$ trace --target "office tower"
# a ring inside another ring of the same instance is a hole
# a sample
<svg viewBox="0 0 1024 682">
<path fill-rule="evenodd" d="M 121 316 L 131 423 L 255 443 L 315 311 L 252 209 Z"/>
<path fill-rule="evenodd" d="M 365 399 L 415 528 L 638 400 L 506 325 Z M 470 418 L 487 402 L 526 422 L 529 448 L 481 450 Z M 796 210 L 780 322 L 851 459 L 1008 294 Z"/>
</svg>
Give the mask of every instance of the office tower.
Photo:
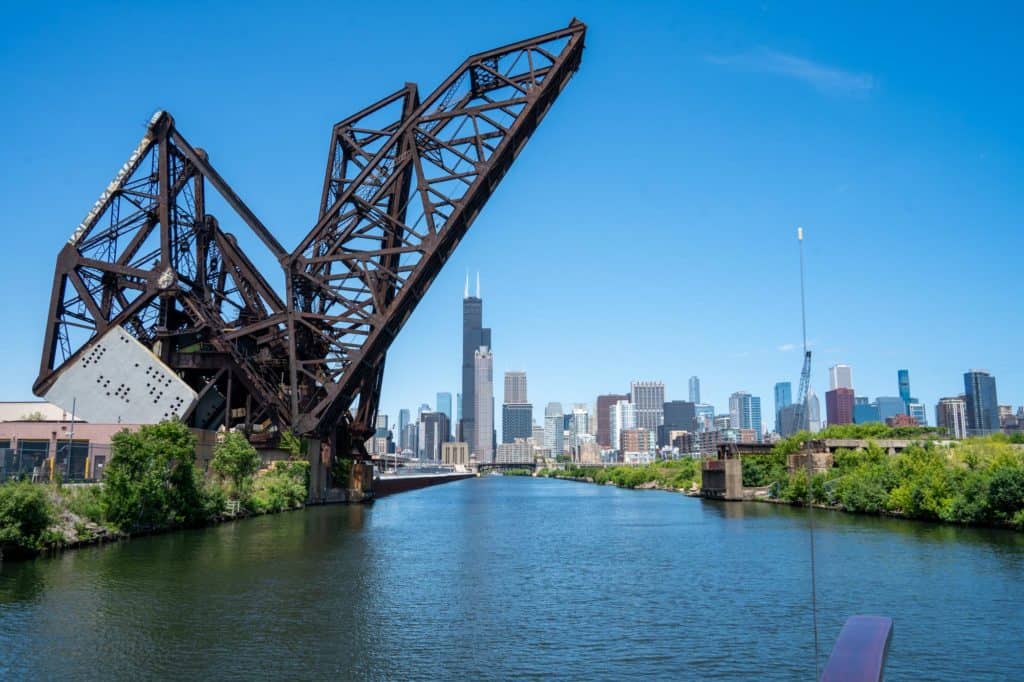
<svg viewBox="0 0 1024 682">
<path fill-rule="evenodd" d="M 422 415 L 426 412 L 432 411 L 430 405 L 424 403 L 419 406 L 417 413 L 418 413 L 418 421 L 422 420 Z"/>
<path fill-rule="evenodd" d="M 452 423 L 452 395 L 448 392 L 440 392 L 436 394 L 436 410 L 445 414 L 450 428 Z"/>
<path fill-rule="evenodd" d="M 377 414 L 375 421 L 375 429 L 374 434 L 369 443 L 370 447 L 369 450 L 372 455 L 383 455 L 387 453 L 387 447 L 389 431 L 388 428 L 388 416 L 383 414 Z"/>
<path fill-rule="evenodd" d="M 635 407 L 637 428 L 645 428 L 652 433 L 656 433 L 658 427 L 663 424 L 663 410 L 665 394 L 664 384 L 660 382 L 634 381 L 631 385 L 631 401 Z"/>
<path fill-rule="evenodd" d="M 402 439 L 403 445 L 402 452 L 406 452 L 411 456 L 418 456 L 418 423 L 407 423 L 403 430 Z"/>
<path fill-rule="evenodd" d="M 546 405 L 545 414 L 544 439 L 544 447 L 550 450 L 552 457 L 556 457 L 564 453 L 564 416 L 561 404 L 556 402 L 551 402 Z"/>
<path fill-rule="evenodd" d="M 691 376 L 689 379 L 689 402 L 697 404 L 701 402 L 700 397 L 700 379 L 696 376 Z"/>
<path fill-rule="evenodd" d="M 530 464 L 534 462 L 533 451 L 533 446 L 524 439 L 518 439 L 510 443 L 504 443 L 498 446 L 496 457 L 496 462 L 503 464 Z"/>
<path fill-rule="evenodd" d="M 849 365 L 843 364 L 836 364 L 830 368 L 830 390 L 834 390 L 838 388 L 853 389 L 852 376 L 852 369 Z"/>
<path fill-rule="evenodd" d="M 475 454 L 479 463 L 492 463 L 494 459 L 494 430 L 493 415 L 494 411 L 493 390 L 493 356 L 488 346 L 481 346 L 474 354 L 474 384 L 473 388 L 474 408 L 474 424 L 471 432 L 474 439 L 471 443 L 471 454 Z"/>
<path fill-rule="evenodd" d="M 504 376 L 504 403 L 511 404 L 524 404 L 529 402 L 527 396 L 527 377 L 525 372 L 521 371 L 507 371 Z"/>
<path fill-rule="evenodd" d="M 792 386 L 790 382 L 777 382 L 774 387 L 775 426 L 775 431 L 781 434 L 781 422 L 780 420 L 781 410 L 792 403 Z"/>
<path fill-rule="evenodd" d="M 461 423 L 463 416 L 463 402 L 461 393 L 457 393 L 457 408 L 456 423 Z"/>
<path fill-rule="evenodd" d="M 697 403 L 694 408 L 695 409 L 696 429 L 699 432 L 714 431 L 714 406 L 709 404 Z"/>
<path fill-rule="evenodd" d="M 420 457 L 421 461 L 441 462 L 442 447 L 449 439 L 450 426 L 447 415 L 440 411 L 424 413 L 420 424 Z"/>
<path fill-rule="evenodd" d="M 968 433 L 967 416 L 967 404 L 964 396 L 941 398 L 936 407 L 936 420 L 937 426 L 944 428 L 950 437 L 960 439 L 966 438 Z"/>
<path fill-rule="evenodd" d="M 611 429 L 611 408 L 618 402 L 624 400 L 629 400 L 629 396 L 620 394 L 606 394 L 597 396 L 596 407 L 597 441 L 600 446 L 606 448 L 613 448 L 617 449 L 619 445 L 613 445 Z"/>
<path fill-rule="evenodd" d="M 921 403 L 915 399 L 911 399 L 907 406 L 909 416 L 913 418 L 919 426 L 928 426 L 928 423 L 926 409 L 923 403 Z"/>
<path fill-rule="evenodd" d="M 910 390 L 909 371 L 906 369 L 900 369 L 898 372 L 898 382 L 899 396 L 908 407 L 912 400 Z"/>
<path fill-rule="evenodd" d="M 675 400 L 664 403 L 663 408 L 664 420 L 657 433 L 657 442 L 659 446 L 670 445 L 671 441 L 669 434 L 673 431 L 682 431 L 693 432 L 697 430 L 695 404 L 688 401 Z"/>
<path fill-rule="evenodd" d="M 728 430 L 733 427 L 730 415 L 716 415 L 713 420 L 714 430 L 719 431 Z"/>
<path fill-rule="evenodd" d="M 999 430 L 998 402 L 995 378 L 986 371 L 973 369 L 964 374 L 965 395 L 967 416 L 968 436 L 991 434 Z"/>
<path fill-rule="evenodd" d="M 398 435 L 398 450 L 400 452 L 408 447 L 406 427 L 410 422 L 410 411 L 404 408 L 399 410 Z"/>
<path fill-rule="evenodd" d="M 867 397 L 855 397 L 854 401 L 853 416 L 854 423 L 859 424 L 878 422 L 882 422 L 877 403 L 871 403 Z"/>
<path fill-rule="evenodd" d="M 478 405 L 475 388 L 475 355 L 481 347 L 491 349 L 491 329 L 482 327 L 482 301 L 480 297 L 479 274 L 477 278 L 476 296 L 469 296 L 469 279 L 467 273 L 463 303 L 462 392 L 462 398 L 464 407 L 460 432 L 460 438 L 470 444 L 471 452 L 475 452 L 473 446 L 477 443 L 475 423 Z M 489 431 L 486 440 L 491 438 Z"/>
<path fill-rule="evenodd" d="M 545 438 L 545 431 L 544 427 L 534 424 L 532 427 L 532 439 L 535 447 L 540 448 L 544 446 Z"/>
<path fill-rule="evenodd" d="M 516 438 L 526 439 L 532 437 L 532 403 L 522 404 L 504 404 L 502 408 L 502 443 L 514 443 Z"/>
<path fill-rule="evenodd" d="M 621 446 L 621 434 L 623 430 L 636 428 L 636 417 L 635 408 L 632 402 L 623 398 L 609 408 L 610 435 L 613 445 L 609 446 L 618 451 Z"/>
<path fill-rule="evenodd" d="M 809 388 L 807 398 L 807 408 L 804 416 L 805 428 L 811 433 L 816 433 L 821 430 L 820 403 L 813 389 Z"/>
<path fill-rule="evenodd" d="M 839 387 L 831 390 L 826 393 L 826 407 L 827 421 L 829 426 L 846 424 L 853 424 L 854 393 L 853 388 Z"/>
<path fill-rule="evenodd" d="M 791 404 L 784 407 L 780 411 L 778 418 L 779 423 L 778 434 L 784 438 L 791 436 L 801 430 L 806 428 L 806 419 L 804 424 L 797 424 L 797 414 L 800 406 L 796 404 Z"/>
</svg>

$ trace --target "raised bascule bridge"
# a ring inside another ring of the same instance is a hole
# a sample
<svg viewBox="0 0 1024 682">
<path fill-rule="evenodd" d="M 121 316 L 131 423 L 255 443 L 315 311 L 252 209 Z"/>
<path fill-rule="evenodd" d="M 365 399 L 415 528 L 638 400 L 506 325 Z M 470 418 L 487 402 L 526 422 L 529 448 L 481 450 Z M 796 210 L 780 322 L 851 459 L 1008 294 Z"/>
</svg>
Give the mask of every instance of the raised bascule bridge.
<svg viewBox="0 0 1024 682">
<path fill-rule="evenodd" d="M 257 446 L 274 447 L 286 430 L 308 439 L 321 472 L 348 470 L 347 481 L 320 480 L 320 487 L 347 491 L 348 499 L 360 499 L 372 485 L 365 442 L 373 433 L 388 348 L 566 84 L 581 64 L 586 26 L 575 18 L 565 28 L 471 56 L 423 100 L 413 83 L 333 125 L 317 221 L 293 250 L 286 249 L 217 171 L 207 153 L 187 141 L 168 112 L 154 114 L 141 141 L 58 254 L 39 373 L 33 392 L 91 422 L 149 423 L 175 417 L 198 429 L 241 428 Z M 242 249 L 242 242 L 267 250 L 261 261 L 279 263 L 284 285 L 278 289 Z M 348 459 L 350 467 L 330 466 Z"/>
</svg>

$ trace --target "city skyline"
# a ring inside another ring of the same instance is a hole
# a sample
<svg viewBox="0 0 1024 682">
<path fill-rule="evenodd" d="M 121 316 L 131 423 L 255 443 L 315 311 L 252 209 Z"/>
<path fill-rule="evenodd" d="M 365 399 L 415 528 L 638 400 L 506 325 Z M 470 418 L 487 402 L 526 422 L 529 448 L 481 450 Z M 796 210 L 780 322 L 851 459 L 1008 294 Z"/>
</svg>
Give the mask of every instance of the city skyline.
<svg viewBox="0 0 1024 682">
<path fill-rule="evenodd" d="M 961 394 L 963 372 L 980 365 L 998 377 L 1000 402 L 1024 403 L 1024 369 L 1016 359 L 1021 322 L 1006 310 L 1024 237 L 1017 228 L 1023 183 L 1021 105 L 1002 85 L 1016 77 L 1016 67 L 998 56 L 1016 47 L 1006 12 L 980 7 L 971 22 L 977 29 L 954 54 L 946 49 L 949 32 L 959 30 L 957 14 L 939 13 L 924 27 L 912 13 L 875 7 L 855 14 L 824 6 L 813 20 L 794 7 L 708 8 L 657 3 L 641 14 L 611 5 L 586 8 L 593 45 L 568 97 L 547 115 L 536 146 L 527 149 L 408 322 L 388 354 L 380 411 L 390 415 L 433 399 L 437 391 L 459 394 L 456 297 L 467 271 L 483 273 L 490 326 L 502 330 L 493 373 L 529 371 L 534 415 L 549 402 L 593 401 L 598 394 L 625 392 L 634 379 L 664 381 L 667 399 L 686 399 L 688 377 L 701 376 L 701 398 L 721 412 L 730 394 L 745 389 L 767 401 L 776 382 L 799 383 L 801 344 L 795 228 L 806 230 L 808 341 L 814 353 L 812 385 L 820 399 L 828 389 L 827 367 L 840 362 L 854 366 L 858 396 L 897 396 L 896 370 L 911 369 L 915 396 L 931 411 L 940 398 Z M 447 21 L 446 29 L 472 36 L 471 43 L 439 47 L 430 34 L 442 21 L 426 14 L 390 33 L 372 27 L 366 40 L 404 40 L 418 59 L 375 56 L 372 70 L 362 63 L 326 64 L 317 51 L 332 38 L 320 6 L 261 9 L 271 20 L 240 35 L 224 35 L 221 18 L 167 8 L 167 21 L 188 23 L 195 48 L 153 74 L 150 67 L 80 47 L 89 30 L 121 35 L 125 50 L 145 49 L 132 18 L 104 16 L 81 7 L 53 8 L 63 21 L 28 6 L 20 9 L 26 30 L 8 30 L 2 65 L 25 73 L 12 84 L 10 104 L 0 112 L 6 155 L 24 166 L 0 191 L 4 252 L 16 253 L 0 301 L 12 329 L 0 361 L 0 398 L 31 399 L 53 256 L 97 196 L 97 178 L 112 178 L 155 107 L 165 107 L 206 149 L 223 175 L 288 245 L 301 238 L 295 212 L 322 183 L 323 120 L 336 120 L 365 106 L 363 93 L 387 94 L 409 78 L 428 83 L 472 51 L 565 23 L 579 8 L 555 1 L 513 27 L 495 7 L 476 6 Z M 745 306 L 703 306 L 716 324 L 696 333 L 692 316 L 671 315 L 681 301 L 736 284 L 739 272 L 745 287 Z M 117 70 L 129 82 L 158 81 L 157 89 L 126 88 L 94 107 L 82 106 L 94 74 Z M 203 69 L 205 49 L 254 66 L 234 79 L 197 82 L 190 75 Z M 639 201 L 611 202 L 622 186 L 599 170 L 610 164 L 649 173 Z M 646 226 L 641 277 L 623 276 L 622 250 L 640 243 L 619 231 L 626 223 Z M 638 144 L 627 150 L 593 144 L 612 125 L 640 130 Z M 607 323 L 614 309 L 651 322 L 647 329 Z M 895 290 L 914 293 L 896 317 L 887 313 Z M 529 247 L 572 237 L 572 252 Z M 556 295 L 573 305 L 566 311 L 539 304 Z M 62 177 L 62 192 L 52 194 L 39 178 Z M 271 58 L 265 48 L 283 40 L 294 47 Z M 729 336 L 712 330 L 751 327 L 756 333 Z M 665 92 L 660 101 L 641 108 L 653 87 Z M 251 139 L 261 138 L 260 163 L 252 163 Z M 345 81 L 342 90 L 321 88 L 328 79 Z M 912 52 L 902 38 L 910 31 L 919 39 Z M 524 253 L 538 276 L 524 276 Z M 722 235 L 740 248 L 721 250 Z M 65 173 L 68 158 L 76 159 L 76 173 Z"/>
</svg>

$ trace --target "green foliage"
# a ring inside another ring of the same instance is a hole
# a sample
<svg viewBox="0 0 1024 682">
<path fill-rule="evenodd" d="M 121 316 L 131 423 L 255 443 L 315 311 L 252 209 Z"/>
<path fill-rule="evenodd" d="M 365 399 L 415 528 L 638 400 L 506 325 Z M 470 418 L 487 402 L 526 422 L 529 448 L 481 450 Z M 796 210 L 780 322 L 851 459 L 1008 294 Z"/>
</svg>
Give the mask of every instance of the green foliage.
<svg viewBox="0 0 1024 682">
<path fill-rule="evenodd" d="M 651 483 L 656 483 L 658 487 L 675 489 L 688 488 L 700 481 L 700 460 L 682 459 L 657 462 L 645 465 L 622 465 L 606 467 L 569 465 L 563 470 L 540 470 L 537 476 L 590 480 L 598 484 L 611 483 L 619 487 L 632 488 Z"/>
<path fill-rule="evenodd" d="M 28 482 L 8 482 L 0 485 L 0 547 L 7 546 L 25 550 L 41 549 L 48 539 L 47 530 L 54 521 L 54 512 L 48 499 L 46 487 Z"/>
<path fill-rule="evenodd" d="M 205 519 L 203 501 L 195 469 L 195 437 L 184 425 L 176 421 L 167 421 L 154 425 L 144 425 L 136 432 L 123 430 L 112 437 L 112 457 L 106 468 L 101 499 L 105 519 L 124 530 L 131 531 L 197 523 Z"/>
<path fill-rule="evenodd" d="M 814 503 L 833 505 L 849 511 L 868 513 L 891 513 L 909 517 L 972 524 L 1005 524 L 1024 529 L 1024 451 L 1003 435 L 993 437 L 969 439 L 948 448 L 928 441 L 911 445 L 898 455 L 891 456 L 871 442 L 865 450 L 837 450 L 834 454 L 834 468 L 826 474 L 817 474 L 808 480 L 806 472 L 797 472 L 773 487 L 773 496 L 797 504 L 807 504 L 808 495 Z M 885 434 L 875 425 L 862 425 L 858 433 Z M 784 442 L 775 451 L 780 454 L 793 446 Z"/>
<path fill-rule="evenodd" d="M 101 486 L 90 485 L 82 487 L 69 488 L 65 487 L 62 491 L 64 502 L 68 510 L 80 517 L 88 519 L 101 524 L 104 518 Z"/>
<path fill-rule="evenodd" d="M 785 449 L 776 447 L 770 455 L 741 455 L 742 467 L 743 485 L 749 487 L 768 486 L 778 481 L 785 481 L 787 477 L 786 462 L 786 455 L 789 454 Z"/>
<path fill-rule="evenodd" d="M 241 499 L 247 495 L 252 476 L 260 468 L 261 460 L 256 450 L 241 432 L 227 432 L 223 440 L 214 447 L 214 456 L 211 462 L 211 468 L 232 485 L 228 493 L 232 499 Z"/>
<path fill-rule="evenodd" d="M 307 446 L 306 442 L 298 437 L 290 430 L 286 430 L 281 433 L 280 448 L 284 451 L 289 453 L 292 458 L 296 458 L 305 453 Z"/>
<path fill-rule="evenodd" d="M 309 463 L 302 461 L 274 462 L 270 468 L 255 479 L 250 504 L 254 511 L 265 513 L 276 512 L 303 507 L 307 497 L 309 474 Z"/>
</svg>

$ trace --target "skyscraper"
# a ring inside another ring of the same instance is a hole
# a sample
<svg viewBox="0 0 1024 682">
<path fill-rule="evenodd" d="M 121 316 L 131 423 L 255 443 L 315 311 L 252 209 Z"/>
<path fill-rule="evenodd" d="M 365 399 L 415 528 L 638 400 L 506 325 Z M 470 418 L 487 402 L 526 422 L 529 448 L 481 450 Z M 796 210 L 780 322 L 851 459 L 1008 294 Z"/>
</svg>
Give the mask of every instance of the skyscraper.
<svg viewBox="0 0 1024 682">
<path fill-rule="evenodd" d="M 472 432 L 474 439 L 470 444 L 471 448 L 471 454 L 475 454 L 479 463 L 492 463 L 494 459 L 494 427 L 493 372 L 493 356 L 488 346 L 482 345 L 474 354 L 474 385 L 473 389 L 474 403 L 474 427 Z"/>
<path fill-rule="evenodd" d="M 830 390 L 834 390 L 838 388 L 853 389 L 852 376 L 852 369 L 849 365 L 843 364 L 836 364 L 830 368 Z"/>
<path fill-rule="evenodd" d="M 590 415 L 585 406 L 579 405 L 574 405 L 569 422 L 569 429 L 571 437 L 571 442 L 566 444 L 568 448 L 577 449 L 583 441 L 585 437 L 589 437 L 590 425 Z"/>
<path fill-rule="evenodd" d="M 526 373 L 519 371 L 505 372 L 504 379 L 504 400 L 502 410 L 502 443 L 508 444 L 514 443 L 517 438 L 526 439 L 532 437 L 532 404 L 528 403 Z"/>
<path fill-rule="evenodd" d="M 911 396 L 909 376 L 909 371 L 906 369 L 900 369 L 898 372 L 898 382 L 899 396 L 909 408 L 909 405 L 912 400 Z"/>
<path fill-rule="evenodd" d="M 696 427 L 698 432 L 714 431 L 714 421 L 715 415 L 714 406 L 710 404 L 698 403 L 694 406 L 695 412 Z"/>
<path fill-rule="evenodd" d="M 961 439 L 965 438 L 968 432 L 967 417 L 967 404 L 964 396 L 941 398 L 936 407 L 936 422 L 939 427 L 945 428 L 950 437 Z"/>
<path fill-rule="evenodd" d="M 809 387 L 807 397 L 807 408 L 804 417 L 806 428 L 810 433 L 816 433 L 821 430 L 820 403 L 813 389 Z"/>
<path fill-rule="evenodd" d="M 442 411 L 423 413 L 420 425 L 420 459 L 424 461 L 440 462 L 443 443 L 449 442 L 450 428 L 447 415 Z"/>
<path fill-rule="evenodd" d="M 452 395 L 448 392 L 440 392 L 436 394 L 436 410 L 445 414 L 447 418 L 447 423 L 449 427 L 452 423 Z M 447 436 L 451 436 L 450 432 Z"/>
<path fill-rule="evenodd" d="M 697 404 L 701 402 L 700 397 L 700 379 L 696 376 L 691 376 L 689 379 L 689 402 Z"/>
<path fill-rule="evenodd" d="M 885 422 L 887 420 L 900 414 L 907 414 L 907 405 L 901 397 L 893 396 L 878 396 L 875 401 L 878 409 L 879 421 Z"/>
<path fill-rule="evenodd" d="M 657 437 L 658 446 L 671 445 L 669 435 L 673 431 L 681 431 L 696 432 L 696 407 L 694 403 L 687 401 L 676 400 L 664 403 L 663 410 L 664 417 L 662 426 L 658 428 Z"/>
<path fill-rule="evenodd" d="M 750 429 L 755 431 L 757 440 L 760 441 L 762 436 L 762 428 L 760 398 L 742 390 L 731 395 L 729 400 L 730 420 L 730 426 L 734 429 Z"/>
<path fill-rule="evenodd" d="M 480 297 L 479 274 L 477 278 L 476 296 L 469 296 L 469 279 L 467 273 L 463 303 L 462 391 L 463 414 L 460 432 L 460 439 L 470 444 L 472 453 L 473 444 L 477 442 L 475 430 L 477 402 L 475 398 L 475 353 L 482 347 L 491 348 L 491 329 L 482 327 L 482 301 Z"/>
<path fill-rule="evenodd" d="M 610 409 L 610 437 L 612 441 L 612 448 L 621 452 L 621 439 L 622 431 L 636 428 L 636 415 L 634 405 L 629 400 L 623 399 L 615 403 Z"/>
<path fill-rule="evenodd" d="M 919 426 L 928 426 L 927 414 L 924 404 L 913 399 L 908 404 L 908 412 L 909 416 L 913 417 Z"/>
<path fill-rule="evenodd" d="M 544 447 L 550 449 L 552 456 L 556 457 L 564 453 L 564 417 L 562 405 L 557 402 L 549 402 L 545 409 L 544 442 Z"/>
<path fill-rule="evenodd" d="M 782 433 L 782 428 L 780 416 L 782 409 L 792 404 L 792 386 L 790 382 L 779 382 L 775 384 L 774 391 L 775 425 L 775 429 L 776 433 Z"/>
<path fill-rule="evenodd" d="M 630 396 L 622 394 L 606 394 L 597 396 L 596 405 L 597 441 L 600 446 L 606 448 L 613 448 L 617 449 L 618 445 L 612 440 L 613 436 L 611 429 L 611 409 L 618 402 L 624 400 L 628 401 Z"/>
<path fill-rule="evenodd" d="M 529 402 L 527 396 L 527 376 L 525 371 L 507 371 L 504 375 L 504 403 L 509 404 L 524 404 Z"/>
<path fill-rule="evenodd" d="M 663 382 L 645 381 L 633 381 L 631 385 L 631 401 L 634 406 L 636 414 L 636 427 L 645 428 L 652 433 L 656 433 L 658 428 L 664 421 L 664 405 L 665 391 Z"/>
<path fill-rule="evenodd" d="M 967 416 L 968 435 L 985 435 L 999 431 L 999 420 L 998 403 L 995 378 L 986 371 L 973 369 L 964 374 L 965 395 Z"/>
<path fill-rule="evenodd" d="M 826 393 L 826 409 L 828 425 L 830 426 L 854 423 L 853 415 L 855 395 L 852 388 L 842 387 L 838 387 L 831 390 Z"/>
<path fill-rule="evenodd" d="M 406 428 L 410 422 L 410 411 L 404 408 L 399 410 L 398 433 L 398 451 L 400 452 L 409 447 Z"/>
</svg>

